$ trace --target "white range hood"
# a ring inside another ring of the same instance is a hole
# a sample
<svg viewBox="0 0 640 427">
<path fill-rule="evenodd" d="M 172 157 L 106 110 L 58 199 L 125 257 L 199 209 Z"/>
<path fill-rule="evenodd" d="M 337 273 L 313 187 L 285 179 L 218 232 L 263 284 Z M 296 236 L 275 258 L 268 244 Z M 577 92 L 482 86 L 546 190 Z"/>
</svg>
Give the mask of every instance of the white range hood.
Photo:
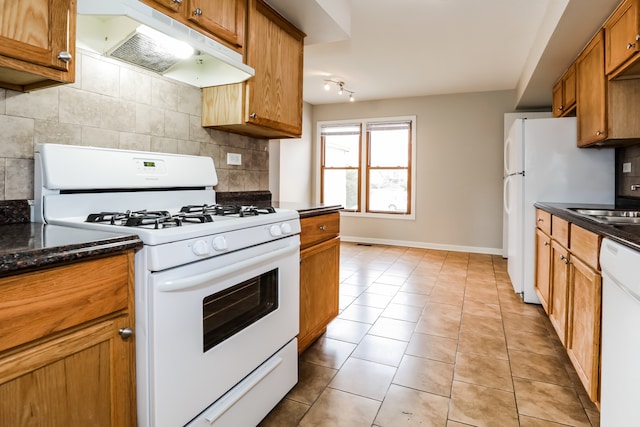
<svg viewBox="0 0 640 427">
<path fill-rule="evenodd" d="M 156 72 L 170 78 L 198 87 L 214 86 L 242 82 L 253 76 L 256 71 L 242 62 L 242 55 L 235 51 L 138 1 L 132 0 L 78 0 L 77 47 L 123 60 Z M 184 59 L 175 58 L 169 50 L 154 52 L 150 50 L 145 36 L 136 30 L 141 24 L 189 45 L 195 50 L 194 54 Z"/>
</svg>

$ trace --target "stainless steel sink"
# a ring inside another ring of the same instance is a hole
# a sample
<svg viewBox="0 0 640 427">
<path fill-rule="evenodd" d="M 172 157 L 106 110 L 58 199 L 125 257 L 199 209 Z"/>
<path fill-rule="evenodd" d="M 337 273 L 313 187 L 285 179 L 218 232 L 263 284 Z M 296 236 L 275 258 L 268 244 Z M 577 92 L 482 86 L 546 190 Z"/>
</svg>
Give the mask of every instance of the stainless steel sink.
<svg viewBox="0 0 640 427">
<path fill-rule="evenodd" d="M 597 222 L 605 224 L 626 224 L 624 225 L 640 224 L 640 211 L 636 210 L 612 209 L 586 209 L 572 208 L 573 211 L 578 214 L 589 218 Z"/>
</svg>

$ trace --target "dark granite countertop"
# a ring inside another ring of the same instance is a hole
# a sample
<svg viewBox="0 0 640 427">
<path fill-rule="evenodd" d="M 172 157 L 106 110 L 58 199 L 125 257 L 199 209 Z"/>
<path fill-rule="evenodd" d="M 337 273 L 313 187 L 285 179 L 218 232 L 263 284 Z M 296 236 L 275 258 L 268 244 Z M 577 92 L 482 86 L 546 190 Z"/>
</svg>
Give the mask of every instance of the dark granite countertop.
<svg viewBox="0 0 640 427">
<path fill-rule="evenodd" d="M 277 208 L 296 210 L 299 214 L 301 218 L 309 217 L 327 214 L 337 212 L 344 208 L 340 205 L 331 205 L 296 202 L 273 202 L 273 206 Z"/>
<path fill-rule="evenodd" d="M 0 277 L 64 264 L 71 262 L 142 247 L 142 241 L 134 234 L 127 234 L 81 229 L 37 223 L 14 223 L 0 225 Z"/>
<path fill-rule="evenodd" d="M 615 205 L 603 204 L 583 204 L 551 203 L 537 202 L 534 206 L 595 233 L 613 240 L 636 250 L 640 250 L 640 225 L 615 225 L 603 224 L 584 216 L 575 213 L 571 209 L 581 208 L 590 209 L 615 209 Z"/>
</svg>

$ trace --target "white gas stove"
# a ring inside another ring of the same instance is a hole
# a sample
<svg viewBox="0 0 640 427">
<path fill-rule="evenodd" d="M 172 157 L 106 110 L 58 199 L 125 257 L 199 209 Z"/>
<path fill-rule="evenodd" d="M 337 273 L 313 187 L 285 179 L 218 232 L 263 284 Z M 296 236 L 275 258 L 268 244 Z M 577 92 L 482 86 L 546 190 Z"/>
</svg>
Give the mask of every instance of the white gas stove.
<svg viewBox="0 0 640 427">
<path fill-rule="evenodd" d="M 139 235 L 145 246 L 135 256 L 137 386 L 138 392 L 138 422 L 140 426 L 256 425 L 297 381 L 297 344 L 299 299 L 299 217 L 297 211 L 251 206 L 216 206 L 215 189 L 217 177 L 212 158 L 204 157 L 39 143 L 35 149 L 35 221 L 80 228 L 128 232 Z"/>
</svg>

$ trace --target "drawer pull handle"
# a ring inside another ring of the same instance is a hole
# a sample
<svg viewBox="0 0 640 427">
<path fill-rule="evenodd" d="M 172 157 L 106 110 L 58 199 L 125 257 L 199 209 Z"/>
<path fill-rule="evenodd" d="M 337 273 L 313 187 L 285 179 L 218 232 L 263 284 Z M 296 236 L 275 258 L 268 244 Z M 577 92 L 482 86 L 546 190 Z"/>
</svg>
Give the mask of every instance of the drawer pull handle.
<svg viewBox="0 0 640 427">
<path fill-rule="evenodd" d="M 124 341 L 132 336 L 133 336 L 133 330 L 130 328 L 123 328 L 119 329 L 119 334 Z"/>
<path fill-rule="evenodd" d="M 325 231 L 326 229 L 326 225 L 322 225 L 318 228 L 322 231 Z"/>
</svg>

